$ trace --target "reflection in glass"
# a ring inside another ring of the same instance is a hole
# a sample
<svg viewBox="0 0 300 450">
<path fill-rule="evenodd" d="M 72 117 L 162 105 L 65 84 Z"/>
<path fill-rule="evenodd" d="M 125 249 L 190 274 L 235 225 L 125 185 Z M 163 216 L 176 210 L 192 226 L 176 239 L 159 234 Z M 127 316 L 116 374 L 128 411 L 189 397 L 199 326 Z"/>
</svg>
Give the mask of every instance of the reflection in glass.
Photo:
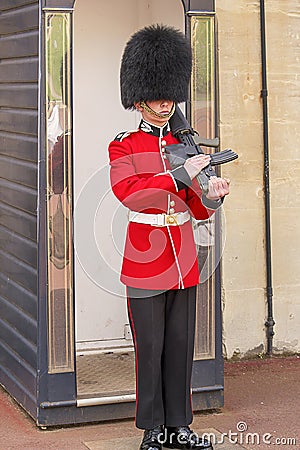
<svg viewBox="0 0 300 450">
<path fill-rule="evenodd" d="M 215 21 L 214 16 L 193 16 L 191 19 L 191 36 L 193 52 L 192 95 L 192 108 L 191 115 L 193 128 L 199 132 L 200 136 L 208 138 L 212 138 L 216 136 L 215 123 L 215 33 L 214 27 Z M 214 287 L 214 270 L 215 266 L 214 255 L 215 254 L 214 247 L 215 223 L 214 218 L 204 221 L 199 221 L 194 223 L 195 238 L 198 248 L 198 258 L 201 274 L 200 276 L 201 282 L 198 286 L 195 346 L 195 360 L 215 358 L 215 307 L 214 300 L 215 296 Z M 212 150 L 206 148 L 204 152 L 209 152 Z"/>
<path fill-rule="evenodd" d="M 72 184 L 70 163 L 71 163 L 72 136 L 71 103 L 71 13 L 46 13 L 45 17 L 46 65 L 46 80 L 47 118 L 46 130 L 47 134 L 47 212 L 48 234 L 48 367 L 49 373 L 69 372 L 74 370 L 73 288 L 72 233 Z"/>
</svg>

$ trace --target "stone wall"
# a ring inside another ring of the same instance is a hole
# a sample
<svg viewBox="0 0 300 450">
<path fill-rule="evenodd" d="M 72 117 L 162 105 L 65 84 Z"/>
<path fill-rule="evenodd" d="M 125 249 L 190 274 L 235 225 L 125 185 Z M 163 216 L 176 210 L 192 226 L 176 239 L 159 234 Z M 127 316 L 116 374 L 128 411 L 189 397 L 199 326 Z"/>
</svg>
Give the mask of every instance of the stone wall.
<svg viewBox="0 0 300 450">
<path fill-rule="evenodd" d="M 222 148 L 232 147 L 239 155 L 239 159 L 223 168 L 222 175 L 231 178 L 232 193 L 224 205 L 223 233 L 226 239 L 222 268 L 223 274 L 224 353 L 229 358 L 235 355 L 241 356 L 262 353 L 266 350 L 265 320 L 267 315 L 266 293 L 265 222 L 263 176 L 263 130 L 261 90 L 260 2 L 244 0 L 216 0 L 218 27 L 220 79 L 220 131 Z M 300 271 L 300 201 L 298 194 L 300 190 L 299 161 L 300 151 L 299 147 L 300 123 L 298 119 L 300 88 L 299 62 L 300 52 L 299 44 L 300 8 L 298 0 L 273 0 L 266 2 L 268 87 L 269 117 L 271 209 L 274 304 L 275 333 L 274 340 L 274 350 L 279 352 L 290 351 L 300 351 L 299 331 L 300 321 L 299 275 Z"/>
</svg>

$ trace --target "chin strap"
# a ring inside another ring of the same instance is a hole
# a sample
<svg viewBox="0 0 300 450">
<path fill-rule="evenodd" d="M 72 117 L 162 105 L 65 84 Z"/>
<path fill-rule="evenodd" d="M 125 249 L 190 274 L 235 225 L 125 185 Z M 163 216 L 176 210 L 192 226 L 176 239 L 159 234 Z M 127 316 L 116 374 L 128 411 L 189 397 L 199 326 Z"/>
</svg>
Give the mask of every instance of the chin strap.
<svg viewBox="0 0 300 450">
<path fill-rule="evenodd" d="M 151 108 L 148 106 L 146 102 L 142 101 L 141 103 L 140 101 L 140 106 L 146 111 L 150 114 L 158 118 L 163 118 L 167 120 L 168 120 L 171 118 L 175 111 L 175 102 L 173 102 L 173 105 L 169 114 L 161 114 L 156 112 Z"/>
</svg>

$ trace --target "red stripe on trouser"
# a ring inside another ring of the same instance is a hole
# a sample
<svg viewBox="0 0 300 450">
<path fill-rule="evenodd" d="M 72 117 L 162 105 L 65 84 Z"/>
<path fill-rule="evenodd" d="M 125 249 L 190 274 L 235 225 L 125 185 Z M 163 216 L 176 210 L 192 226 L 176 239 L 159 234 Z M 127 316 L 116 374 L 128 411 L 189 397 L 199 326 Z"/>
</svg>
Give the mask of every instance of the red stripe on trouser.
<svg viewBox="0 0 300 450">
<path fill-rule="evenodd" d="M 130 299 L 128 296 L 127 300 L 127 304 L 129 316 L 133 337 L 134 344 L 135 350 L 135 363 L 136 383 L 136 413 L 137 415 L 138 403 L 138 351 L 136 338 L 136 334 L 132 312 L 130 303 Z"/>
</svg>

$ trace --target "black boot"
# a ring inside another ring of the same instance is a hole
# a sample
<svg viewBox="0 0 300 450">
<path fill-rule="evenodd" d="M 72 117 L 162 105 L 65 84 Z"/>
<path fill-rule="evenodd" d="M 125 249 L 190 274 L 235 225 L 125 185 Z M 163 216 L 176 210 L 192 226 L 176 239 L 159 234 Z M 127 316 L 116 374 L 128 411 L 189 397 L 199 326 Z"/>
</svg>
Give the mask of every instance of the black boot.
<svg viewBox="0 0 300 450">
<path fill-rule="evenodd" d="M 209 450 L 213 450 L 213 446 L 212 446 L 211 442 L 205 439 L 201 438 L 195 433 L 187 426 L 182 426 L 178 427 L 168 427 L 165 434 L 166 436 L 166 442 L 164 443 L 164 447 L 174 449 L 188 449 Z"/>
<path fill-rule="evenodd" d="M 161 442 L 163 441 L 163 428 L 162 426 L 158 426 L 152 429 L 146 430 L 145 430 L 143 439 L 140 446 L 140 450 L 161 450 L 162 446 Z"/>
</svg>

